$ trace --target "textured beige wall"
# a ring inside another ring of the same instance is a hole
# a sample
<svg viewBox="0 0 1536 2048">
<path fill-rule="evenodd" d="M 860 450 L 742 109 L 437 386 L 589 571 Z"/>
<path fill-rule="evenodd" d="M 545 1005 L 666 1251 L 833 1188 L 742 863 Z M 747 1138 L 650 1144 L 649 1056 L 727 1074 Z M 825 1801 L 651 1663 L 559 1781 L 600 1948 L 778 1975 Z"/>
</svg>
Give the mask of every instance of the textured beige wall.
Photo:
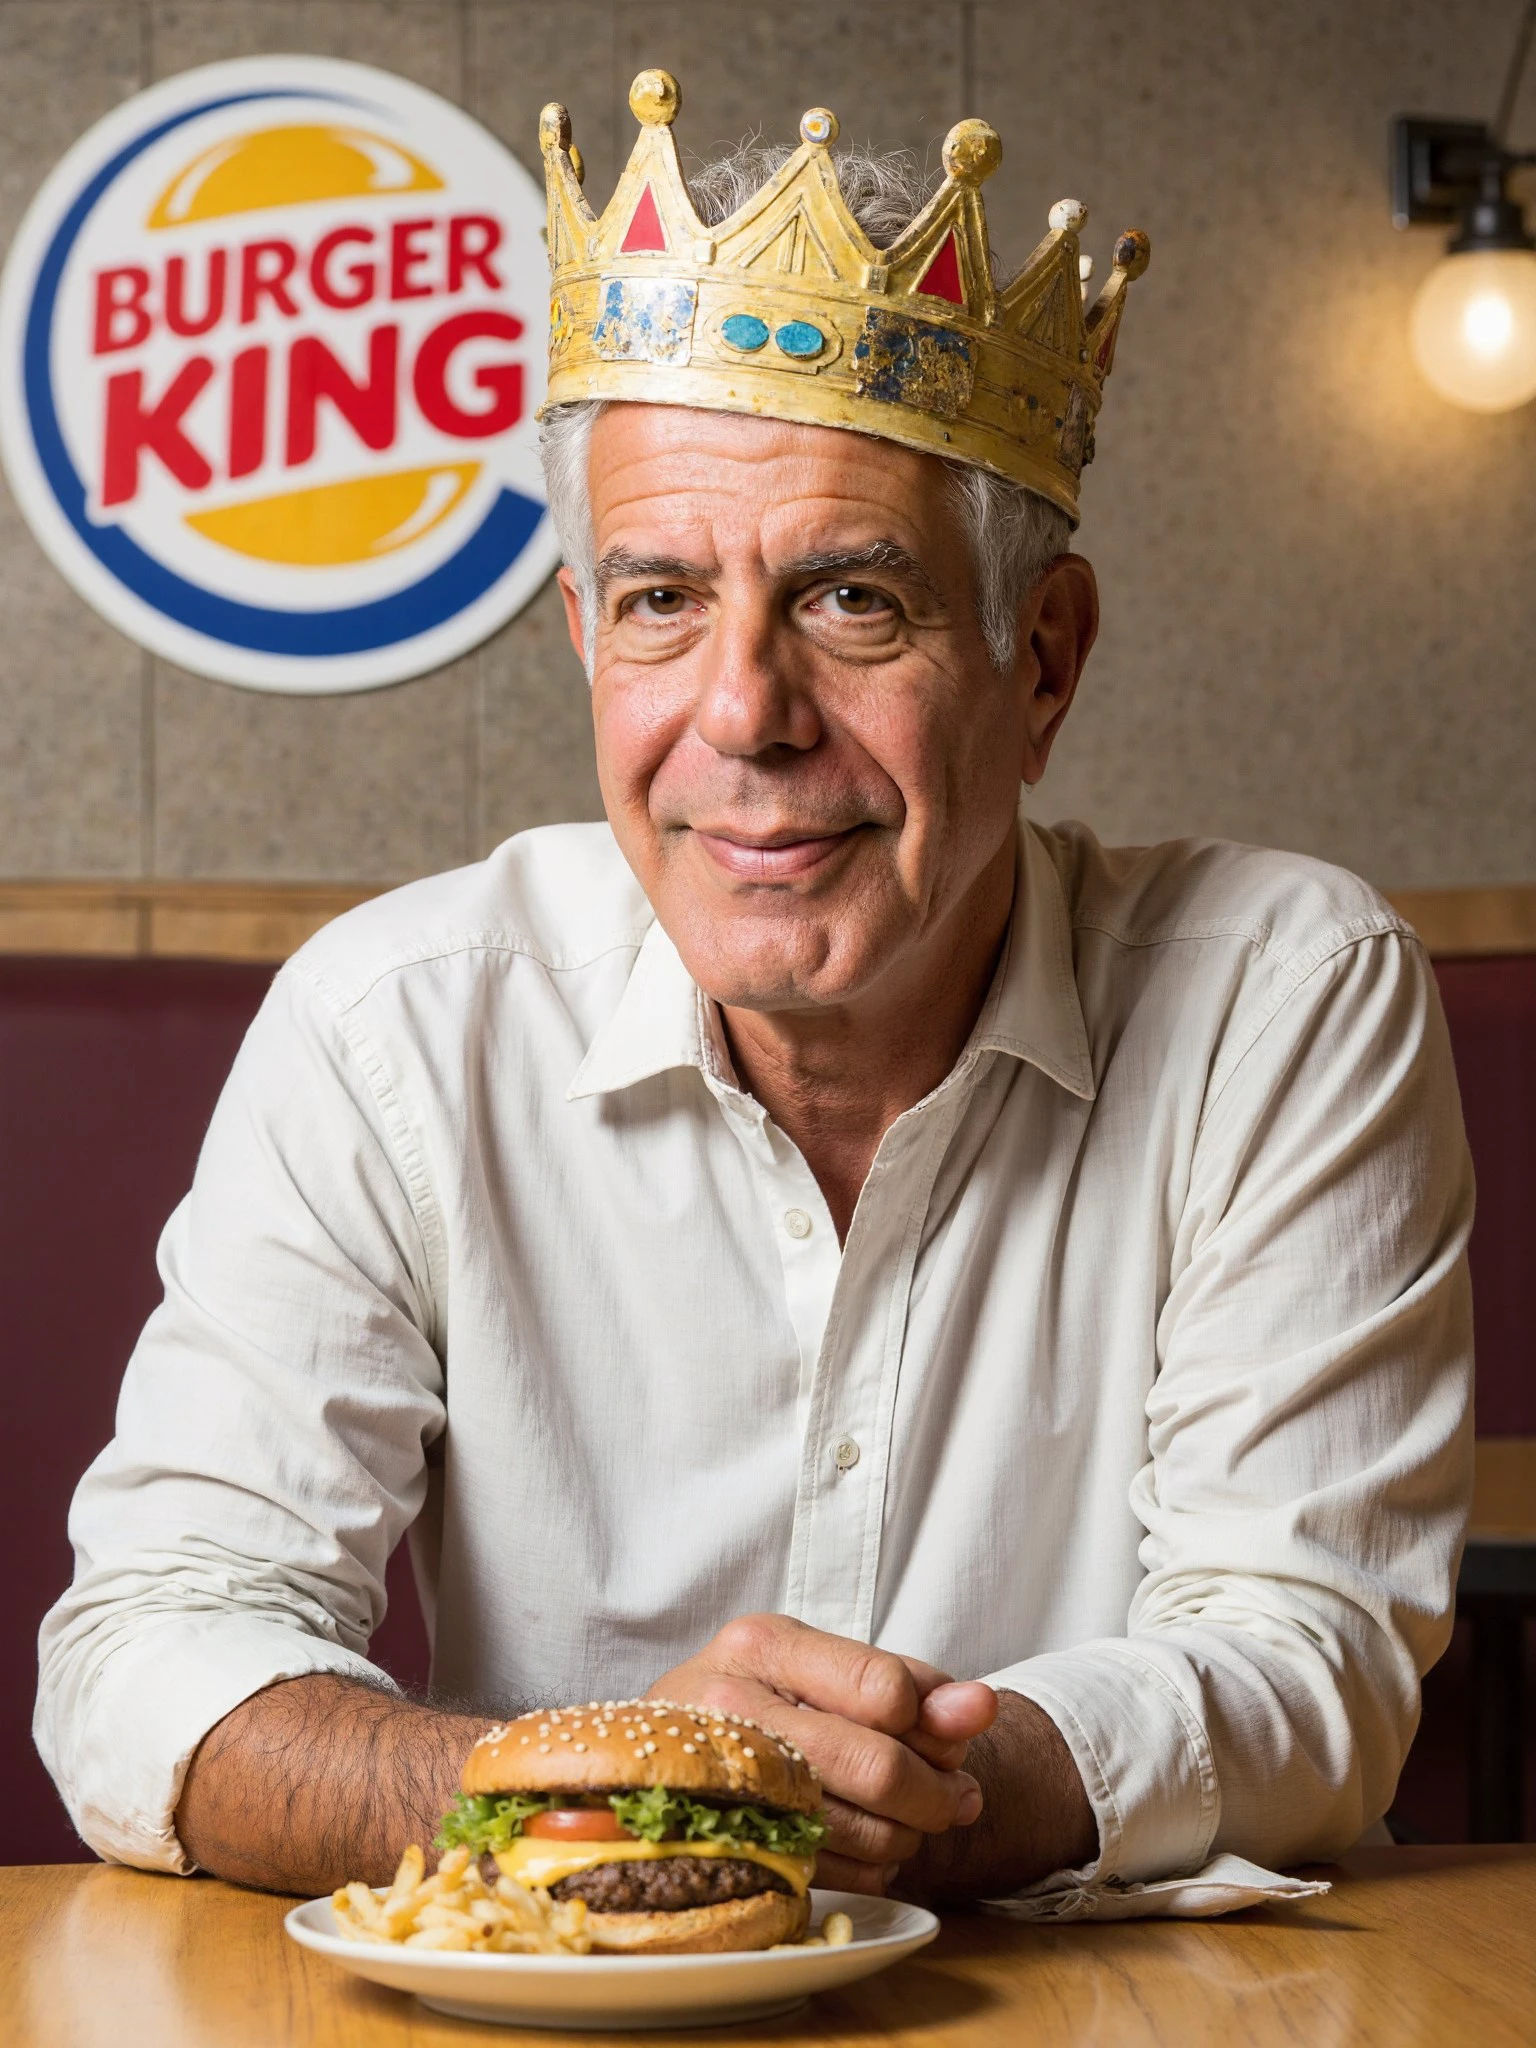
<svg viewBox="0 0 1536 2048">
<path fill-rule="evenodd" d="M 48 166 L 90 121 L 144 83 L 219 56 L 278 49 L 341 55 L 381 64 L 462 102 L 529 159 L 538 105 L 553 93 L 569 101 L 600 201 L 631 131 L 623 91 L 641 63 L 666 62 L 684 78 L 684 144 L 703 152 L 754 127 L 790 139 L 804 105 L 831 103 L 850 137 L 913 145 L 937 164 L 937 138 L 962 112 L 985 114 L 1004 132 L 1007 160 L 987 193 L 1004 259 L 1028 253 L 1056 196 L 1085 198 L 1100 262 L 1121 225 L 1152 232 L 1154 268 L 1135 294 L 1087 488 L 1082 544 L 1100 567 L 1107 621 L 1080 702 L 1039 802 L 1043 815 L 1086 815 L 1110 838 L 1212 832 L 1306 848 L 1398 888 L 1536 879 L 1536 556 L 1532 533 L 1536 406 L 1491 420 L 1452 411 L 1418 383 L 1405 354 L 1406 308 L 1437 244 L 1390 229 L 1383 188 L 1385 122 L 1393 111 L 1491 112 L 1519 0 L 1162 0 L 1039 0 L 991 4 L 556 0 L 0 0 L 0 235 L 9 232 Z M 385 691 L 318 701 L 257 695 L 193 678 L 130 647 L 74 597 L 42 559 L 7 498 L 0 498 L 0 875 L 382 879 L 447 867 L 532 822 L 597 814 L 583 687 L 549 589 L 495 641 L 436 676 Z M 1536 78 L 1516 129 L 1536 138 Z"/>
</svg>

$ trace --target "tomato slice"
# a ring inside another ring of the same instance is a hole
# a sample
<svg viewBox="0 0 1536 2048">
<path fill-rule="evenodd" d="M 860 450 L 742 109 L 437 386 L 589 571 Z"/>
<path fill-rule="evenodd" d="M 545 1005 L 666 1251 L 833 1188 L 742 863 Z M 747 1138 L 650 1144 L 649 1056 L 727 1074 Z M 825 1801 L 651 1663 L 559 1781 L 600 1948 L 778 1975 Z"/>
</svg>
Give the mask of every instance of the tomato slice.
<svg viewBox="0 0 1536 2048">
<path fill-rule="evenodd" d="M 587 1808 L 565 1809 L 554 1808 L 532 1816 L 523 1823 L 524 1837 L 572 1841 L 621 1841 L 630 1839 L 610 1808 Z"/>
</svg>

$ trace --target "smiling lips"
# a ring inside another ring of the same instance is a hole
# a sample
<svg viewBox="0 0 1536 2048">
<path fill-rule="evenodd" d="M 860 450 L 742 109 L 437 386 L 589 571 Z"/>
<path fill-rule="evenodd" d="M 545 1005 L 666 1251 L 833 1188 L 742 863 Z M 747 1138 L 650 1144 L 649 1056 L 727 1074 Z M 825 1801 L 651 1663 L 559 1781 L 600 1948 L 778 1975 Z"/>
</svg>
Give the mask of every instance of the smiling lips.
<svg viewBox="0 0 1536 2048">
<path fill-rule="evenodd" d="M 789 831 L 756 836 L 742 833 L 694 828 L 694 836 L 717 866 L 734 879 L 767 883 L 796 881 L 814 873 L 846 845 L 860 828 L 856 826 L 829 833 L 806 834 Z"/>
</svg>

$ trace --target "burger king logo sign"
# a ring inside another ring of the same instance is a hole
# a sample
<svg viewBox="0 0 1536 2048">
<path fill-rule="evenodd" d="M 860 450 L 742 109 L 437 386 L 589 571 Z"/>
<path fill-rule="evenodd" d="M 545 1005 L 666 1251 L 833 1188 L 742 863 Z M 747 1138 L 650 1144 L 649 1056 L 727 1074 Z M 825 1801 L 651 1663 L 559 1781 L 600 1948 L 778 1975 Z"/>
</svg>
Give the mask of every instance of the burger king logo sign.
<svg viewBox="0 0 1536 2048">
<path fill-rule="evenodd" d="M 389 683 L 449 661 L 505 622 L 544 581 L 557 559 L 538 463 L 534 415 L 543 395 L 547 309 L 542 190 L 478 124 L 433 94 L 370 68 L 324 59 L 239 59 L 191 71 L 139 95 L 92 128 L 51 174 L 19 231 L 0 285 L 0 442 L 15 495 L 45 551 L 87 601 L 137 641 L 191 669 L 228 682 L 284 691 L 348 691 Z"/>
</svg>

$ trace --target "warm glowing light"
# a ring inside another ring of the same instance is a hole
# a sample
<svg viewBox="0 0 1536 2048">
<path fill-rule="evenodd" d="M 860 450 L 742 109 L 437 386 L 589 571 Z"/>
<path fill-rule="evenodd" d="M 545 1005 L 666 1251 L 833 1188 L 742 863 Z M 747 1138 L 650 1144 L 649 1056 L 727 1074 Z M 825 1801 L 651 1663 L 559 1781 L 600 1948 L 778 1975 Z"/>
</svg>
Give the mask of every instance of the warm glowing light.
<svg viewBox="0 0 1536 2048">
<path fill-rule="evenodd" d="M 1451 402 L 1473 410 L 1502 411 L 1536 398 L 1536 252 L 1517 250 L 1478 250 L 1447 256 L 1427 277 L 1414 304 L 1410 336 L 1419 367 L 1432 386 Z"/>
<path fill-rule="evenodd" d="M 1466 342 L 1475 354 L 1487 358 L 1497 358 L 1506 349 L 1514 333 L 1515 323 L 1514 313 L 1507 298 L 1491 292 L 1483 292 L 1466 304 L 1463 315 L 1463 330 Z"/>
</svg>

